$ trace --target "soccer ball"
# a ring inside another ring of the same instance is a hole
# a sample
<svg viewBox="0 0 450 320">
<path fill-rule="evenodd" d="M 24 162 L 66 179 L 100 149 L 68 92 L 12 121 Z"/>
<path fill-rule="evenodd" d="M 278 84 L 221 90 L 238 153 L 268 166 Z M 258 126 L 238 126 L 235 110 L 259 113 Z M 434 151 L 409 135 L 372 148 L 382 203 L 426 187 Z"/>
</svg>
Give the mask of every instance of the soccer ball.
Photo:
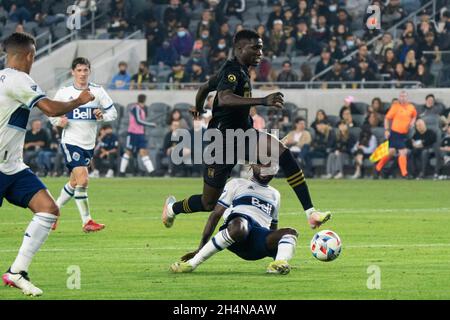
<svg viewBox="0 0 450 320">
<path fill-rule="evenodd" d="M 311 249 L 313 256 L 317 259 L 321 261 L 332 261 L 336 259 L 340 255 L 341 251 L 342 244 L 340 239 L 338 235 L 334 232 L 330 230 L 322 230 L 314 235 L 311 241 Z"/>
</svg>

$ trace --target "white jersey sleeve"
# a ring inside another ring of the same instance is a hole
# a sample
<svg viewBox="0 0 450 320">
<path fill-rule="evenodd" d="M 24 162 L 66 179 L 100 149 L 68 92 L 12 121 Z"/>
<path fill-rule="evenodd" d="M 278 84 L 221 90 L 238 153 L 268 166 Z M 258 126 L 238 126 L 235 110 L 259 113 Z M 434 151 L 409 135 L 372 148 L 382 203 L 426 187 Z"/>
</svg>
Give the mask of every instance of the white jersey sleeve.
<svg viewBox="0 0 450 320">
<path fill-rule="evenodd" d="M 12 96 L 11 97 L 15 100 L 26 106 L 29 110 L 34 107 L 38 101 L 46 97 L 45 93 L 41 89 L 34 81 L 30 76 L 23 72 L 18 72 L 14 74 L 13 81 L 6 82 L 10 87 L 7 94 Z"/>
<path fill-rule="evenodd" d="M 57 126 L 58 125 L 61 118 L 62 117 L 49 117 L 49 120 L 53 126 Z M 56 93 L 53 100 L 58 101 L 62 101 L 61 93 L 61 89 L 59 89 Z"/>
<path fill-rule="evenodd" d="M 233 200 L 235 198 L 236 194 L 236 179 L 232 179 L 226 184 L 222 193 L 218 201 L 218 204 L 222 205 L 223 207 L 228 208 L 232 206 Z"/>
<path fill-rule="evenodd" d="M 99 91 L 99 102 L 103 110 L 103 120 L 101 121 L 108 122 L 113 121 L 117 119 L 117 111 L 114 105 L 112 100 L 102 86 Z"/>
</svg>

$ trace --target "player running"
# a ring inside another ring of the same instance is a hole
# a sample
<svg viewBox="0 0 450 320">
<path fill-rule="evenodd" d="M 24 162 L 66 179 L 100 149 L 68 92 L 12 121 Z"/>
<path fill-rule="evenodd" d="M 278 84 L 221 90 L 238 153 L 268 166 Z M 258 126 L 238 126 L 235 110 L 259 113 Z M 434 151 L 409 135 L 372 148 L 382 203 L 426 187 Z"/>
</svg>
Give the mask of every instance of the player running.
<svg viewBox="0 0 450 320">
<path fill-rule="evenodd" d="M 380 160 L 375 167 L 375 178 L 378 178 L 382 169 L 389 160 L 396 155 L 397 149 L 399 153 L 398 162 L 402 177 L 408 177 L 407 164 L 407 151 L 406 142 L 408 139 L 408 135 L 410 128 L 414 127 L 417 116 L 417 112 L 414 106 L 408 102 L 408 97 L 406 92 L 402 91 L 399 96 L 399 103 L 394 103 L 390 108 L 385 117 L 384 123 L 385 131 L 385 138 L 389 140 L 389 154 Z"/>
<path fill-rule="evenodd" d="M 2 279 L 5 285 L 18 288 L 26 295 L 37 296 L 42 295 L 43 291 L 32 284 L 28 275 L 28 269 L 34 256 L 48 237 L 52 224 L 56 221 L 60 210 L 45 186 L 23 161 L 23 150 L 26 128 L 30 111 L 35 105 L 48 116 L 60 116 L 94 99 L 88 90 L 81 91 L 77 98 L 67 102 L 61 102 L 48 99 L 38 86 L 29 75 L 34 60 L 36 49 L 35 39 L 31 35 L 16 32 L 9 36 L 5 41 L 3 45 L 7 54 L 6 68 L 0 71 L 0 207 L 4 198 L 10 203 L 24 208 L 28 208 L 33 212 L 34 216 L 27 228 L 17 257 Z"/>
<path fill-rule="evenodd" d="M 234 58 L 223 65 L 220 71 L 198 90 L 196 98 L 196 106 L 194 112 L 194 117 L 199 116 L 203 111 L 203 106 L 209 92 L 217 91 L 214 100 L 212 118 L 207 128 L 220 131 L 225 138 L 226 129 L 242 129 L 248 132 L 254 130 L 258 137 L 258 147 L 266 144 L 270 146 L 277 143 L 279 150 L 278 164 L 283 170 L 288 182 L 295 192 L 305 211 L 309 223 L 312 228 L 316 228 L 331 218 L 330 212 L 320 212 L 314 208 L 312 202 L 303 172 L 298 162 L 289 150 L 276 138 L 263 132 L 253 129 L 252 119 L 249 115 L 250 106 L 261 105 L 271 107 L 282 108 L 284 103 L 283 94 L 279 92 L 274 93 L 262 98 L 251 98 L 251 86 L 248 68 L 252 66 L 256 66 L 261 62 L 263 44 L 262 40 L 256 32 L 249 30 L 241 30 L 234 36 Z M 205 165 L 203 194 L 193 195 L 179 202 L 172 196 L 167 198 L 163 209 L 162 218 L 165 227 L 171 227 L 177 214 L 188 213 L 203 211 L 212 211 L 237 161 L 236 156 L 233 164 L 214 164 Z M 256 146 L 250 146 L 247 138 L 245 142 L 246 161 L 250 152 L 256 152 Z M 227 145 L 231 145 L 236 149 L 238 144 L 234 141 L 225 141 L 223 148 L 224 151 Z M 255 149 L 250 151 L 251 147 Z"/>
<path fill-rule="evenodd" d="M 89 82 L 90 68 L 90 62 L 85 58 L 79 57 L 74 59 L 71 66 L 73 79 L 73 84 L 69 86 L 60 88 L 55 95 L 55 99 L 66 101 L 70 101 L 78 96 L 84 89 L 89 89 L 96 99 L 87 103 L 61 117 L 51 118 L 52 124 L 64 128 L 62 134 L 61 145 L 65 158 L 66 166 L 69 170 L 70 176 L 69 180 L 62 189 L 56 202 L 60 210 L 73 196 L 74 198 L 82 220 L 82 230 L 85 232 L 95 232 L 104 229 L 106 225 L 97 223 L 92 219 L 89 206 L 88 197 L 88 167 L 93 156 L 96 139 L 98 122 L 109 122 L 117 119 L 117 113 L 112 100 L 101 86 Z M 57 228 L 55 223 L 53 229 Z"/>
<path fill-rule="evenodd" d="M 268 185 L 278 170 L 278 166 L 252 165 L 253 175 L 250 179 L 232 179 L 226 185 L 222 194 L 208 220 L 204 229 L 199 249 L 186 255 L 181 258 L 182 262 L 177 262 L 171 265 L 170 270 L 176 273 L 183 273 L 192 272 L 202 263 L 216 253 L 224 249 L 228 249 L 244 260 L 257 260 L 267 257 L 271 257 L 275 260 L 270 263 L 267 269 L 268 273 L 280 274 L 284 275 L 289 273 L 291 268 L 288 262 L 294 256 L 298 234 L 295 229 L 289 228 L 277 229 L 280 200 L 280 193 L 274 188 Z M 220 228 L 218 233 L 210 239 L 222 215 L 225 222 Z"/>
<path fill-rule="evenodd" d="M 126 150 L 122 157 L 120 165 L 120 175 L 124 176 L 130 159 L 134 154 L 138 153 L 146 169 L 149 174 L 154 171 L 154 167 L 149 155 L 147 148 L 147 142 L 145 136 L 145 127 L 155 127 L 156 123 L 146 122 L 145 120 L 146 116 L 145 107 L 146 95 L 142 94 L 138 94 L 138 102 L 132 105 L 129 112 L 130 112 L 127 141 Z"/>
</svg>

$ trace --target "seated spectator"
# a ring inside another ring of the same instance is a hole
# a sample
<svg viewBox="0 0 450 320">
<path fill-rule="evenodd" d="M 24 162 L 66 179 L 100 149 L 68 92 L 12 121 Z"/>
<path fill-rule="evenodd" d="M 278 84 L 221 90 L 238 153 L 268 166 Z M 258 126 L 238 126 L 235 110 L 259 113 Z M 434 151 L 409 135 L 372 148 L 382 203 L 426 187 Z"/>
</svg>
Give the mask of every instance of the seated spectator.
<svg viewBox="0 0 450 320">
<path fill-rule="evenodd" d="M 359 109 L 357 109 L 354 103 L 355 101 L 355 97 L 353 96 L 348 96 L 344 98 L 344 104 L 341 110 L 344 108 L 349 108 L 351 112 L 351 114 L 361 114 Z"/>
<path fill-rule="evenodd" d="M 180 110 L 175 108 L 170 112 L 169 117 L 167 123 L 169 125 L 175 121 L 179 122 L 178 123 L 178 127 L 182 129 L 189 129 L 189 126 L 187 122 L 183 117 Z"/>
<path fill-rule="evenodd" d="M 411 151 L 411 156 L 407 157 L 410 163 L 411 171 L 411 176 L 418 178 L 424 178 L 426 174 L 426 170 L 430 157 L 433 152 L 432 148 L 437 138 L 436 133 L 432 130 L 427 128 L 425 123 L 422 119 L 418 119 L 415 124 L 416 128 L 415 132 L 412 138 L 407 141 L 407 146 Z"/>
<path fill-rule="evenodd" d="M 368 112 L 370 113 L 374 113 L 373 112 L 380 114 L 378 115 L 384 115 L 385 113 L 384 109 L 383 108 L 383 104 L 380 98 L 378 97 L 376 97 L 372 99 L 371 104 L 368 108 Z"/>
<path fill-rule="evenodd" d="M 226 47 L 230 48 L 232 45 L 233 37 L 230 32 L 230 27 L 228 23 L 227 22 L 223 22 L 220 26 L 218 31 L 214 38 L 213 44 L 217 44 L 221 38 L 225 39 L 225 47 Z M 260 37 L 263 39 L 263 43 L 268 43 L 267 38 L 265 34 L 265 29 L 263 25 L 259 25 L 263 27 L 264 31 L 263 33 L 264 37 Z M 257 32 L 258 32 L 259 28 L 258 27 Z M 260 36 L 262 36 L 261 33 Z"/>
<path fill-rule="evenodd" d="M 379 73 L 381 74 L 383 80 L 390 80 L 394 78 L 395 70 L 397 62 L 397 60 L 394 51 L 391 49 L 387 49 L 384 56 L 383 61 L 382 61 Z"/>
<path fill-rule="evenodd" d="M 295 52 L 300 56 L 307 56 L 311 57 L 316 55 L 320 53 L 320 47 L 311 35 L 308 28 L 307 22 L 303 19 L 297 22 L 295 30 L 292 32 L 291 36 L 294 40 L 294 44 Z"/>
<path fill-rule="evenodd" d="M 335 24 L 335 25 L 340 24 L 344 25 L 349 31 L 352 31 L 352 18 L 345 9 L 342 8 L 337 11 L 337 21 Z"/>
<path fill-rule="evenodd" d="M 169 5 L 165 10 L 163 14 L 163 21 L 166 26 L 170 20 L 175 20 L 186 25 L 189 23 L 189 16 L 186 10 L 181 3 L 180 0 L 170 0 L 170 4 Z"/>
<path fill-rule="evenodd" d="M 245 4 L 246 0 L 229 0 L 228 2 L 227 0 L 227 5 L 225 11 L 227 17 L 234 16 L 241 20 L 243 19 L 242 14 L 245 10 L 246 6 Z"/>
<path fill-rule="evenodd" d="M 292 65 L 290 61 L 285 61 L 282 66 L 282 70 L 278 76 L 277 79 L 278 82 L 293 82 L 298 81 L 298 76 L 292 69 Z"/>
<path fill-rule="evenodd" d="M 416 74 L 415 74 L 411 76 L 411 80 L 421 82 L 423 87 L 430 87 L 434 86 L 434 81 L 435 83 L 434 77 L 428 70 L 425 64 L 422 63 L 418 64 L 418 65 Z"/>
<path fill-rule="evenodd" d="M 385 28 L 388 28 L 394 25 L 398 22 L 402 20 L 406 15 L 402 7 L 401 2 L 400 0 L 390 0 L 386 6 L 384 8 L 381 14 L 382 19 L 382 23 Z"/>
<path fill-rule="evenodd" d="M 327 24 L 327 19 L 325 15 L 322 14 L 318 16 L 318 20 L 317 24 L 318 25 L 313 28 L 312 29 L 312 34 L 314 38 L 318 43 L 327 44 L 329 40 L 330 36 L 330 32 L 329 28 Z"/>
<path fill-rule="evenodd" d="M 363 166 L 364 160 L 369 158 L 370 156 L 375 150 L 377 146 L 377 141 L 376 136 L 372 134 L 370 126 L 365 125 L 360 129 L 362 129 L 360 134 L 358 140 L 354 146 L 353 145 L 352 152 L 354 157 L 355 167 L 355 172 L 351 179 L 357 179 L 363 176 Z"/>
<path fill-rule="evenodd" d="M 342 65 L 339 61 L 336 60 L 333 65 L 332 71 L 327 73 L 324 79 L 325 81 L 334 82 L 338 82 L 331 84 L 327 84 L 327 88 L 345 88 L 348 86 L 347 85 L 343 83 L 338 83 L 340 82 L 344 82 L 349 81 L 349 79 L 347 75 L 344 71 Z"/>
<path fill-rule="evenodd" d="M 304 118 L 299 117 L 295 119 L 294 126 L 293 130 L 288 133 L 282 140 L 282 141 L 286 146 L 302 164 L 305 164 L 306 159 L 309 152 L 312 139 L 310 132 L 306 128 L 306 122 Z"/>
<path fill-rule="evenodd" d="M 179 57 L 177 52 L 175 49 L 168 40 L 164 40 L 164 41 L 161 46 L 156 49 L 155 59 L 155 63 L 164 66 L 169 66 L 171 67 L 178 61 Z"/>
<path fill-rule="evenodd" d="M 407 81 L 409 80 L 409 76 L 406 72 L 403 64 L 399 62 L 399 63 L 396 64 L 394 74 L 392 79 L 396 81 L 397 83 L 394 85 L 398 88 L 400 88 L 404 87 L 404 85 L 399 83 L 400 82 Z"/>
<path fill-rule="evenodd" d="M 382 61 L 385 56 L 386 52 L 388 49 L 393 50 L 395 45 L 393 39 L 392 34 L 388 32 L 385 32 L 381 38 L 376 44 L 373 50 L 373 52 L 375 55 L 378 61 Z"/>
<path fill-rule="evenodd" d="M 293 11 L 291 9 L 287 8 L 284 12 L 283 25 L 284 34 L 289 35 L 294 31 L 296 22 L 297 21 L 294 17 L 293 15 Z"/>
<path fill-rule="evenodd" d="M 328 155 L 335 146 L 335 135 L 334 131 L 328 123 L 324 121 L 319 121 L 316 125 L 317 130 L 314 138 L 311 144 L 311 151 L 307 155 L 305 162 L 305 176 L 309 177 L 313 176 L 315 172 L 315 168 L 313 166 L 313 159 L 322 159 L 327 160 Z"/>
<path fill-rule="evenodd" d="M 188 82 L 193 83 L 204 83 L 206 80 L 206 73 L 203 69 L 202 65 L 199 63 L 193 63 L 192 66 L 192 72 L 190 73 Z"/>
<path fill-rule="evenodd" d="M 403 41 L 403 43 L 397 50 L 396 56 L 401 63 L 404 63 L 406 58 L 407 53 L 412 49 L 416 52 L 418 51 L 418 46 L 417 46 L 415 38 L 412 33 L 407 33 Z"/>
<path fill-rule="evenodd" d="M 300 67 L 300 72 L 301 74 L 300 81 L 305 82 L 307 82 L 311 80 L 313 76 L 313 73 L 309 64 L 307 63 L 302 63 L 302 65 Z"/>
<path fill-rule="evenodd" d="M 276 56 L 274 57 L 282 56 L 285 54 L 286 50 L 286 42 L 287 38 L 285 34 L 284 35 L 283 25 L 283 21 L 280 19 L 278 19 L 273 22 L 273 26 L 271 29 L 269 37 L 269 45 L 271 56 Z"/>
<path fill-rule="evenodd" d="M 130 85 L 130 89 L 144 90 L 150 88 L 150 83 L 154 83 L 156 82 L 156 78 L 149 72 L 149 67 L 148 69 L 147 61 L 141 61 L 139 65 L 138 73 L 137 73 L 131 77 Z"/>
<path fill-rule="evenodd" d="M 170 131 L 165 135 L 163 144 L 162 149 L 163 153 L 161 161 L 168 164 L 168 172 L 170 176 L 180 177 L 187 175 L 187 167 L 185 163 L 175 164 L 172 160 L 172 153 L 176 145 L 178 144 L 180 132 L 179 133 L 180 125 L 180 121 L 175 120 L 170 123 Z M 190 158 L 191 153 L 191 149 L 183 149 L 181 156 L 184 158 L 182 159 L 187 161 L 187 158 Z"/>
<path fill-rule="evenodd" d="M 411 49 L 407 52 L 404 63 L 404 68 L 405 72 L 411 76 L 415 74 L 417 70 L 418 63 L 415 52 L 413 49 Z"/>
<path fill-rule="evenodd" d="M 435 101 L 435 96 L 432 94 L 428 94 L 425 99 L 425 102 L 424 109 L 420 115 L 418 116 L 422 118 L 430 116 L 437 116 L 441 115 L 445 108 L 441 105 L 437 105 Z"/>
<path fill-rule="evenodd" d="M 171 42 L 171 43 L 177 52 L 178 55 L 186 58 L 190 56 L 193 48 L 194 40 L 189 31 L 182 24 L 178 24 L 177 27 L 177 33 L 173 38 Z"/>
<path fill-rule="evenodd" d="M 350 134 L 348 125 L 344 121 L 340 121 L 338 125 L 338 130 L 334 146 L 331 149 L 327 159 L 327 173 L 325 178 L 330 179 L 334 177 L 336 179 L 342 179 L 344 176 L 344 163 L 346 159 L 348 159 L 351 153 L 351 150 L 355 143 L 354 137 Z"/>
<path fill-rule="evenodd" d="M 356 69 L 355 73 L 354 80 L 360 82 L 367 82 L 376 81 L 377 79 L 374 73 L 369 69 L 369 65 L 366 59 L 361 59 L 357 68 Z M 374 84 L 366 84 L 360 83 L 362 84 L 358 84 L 358 88 L 374 88 L 378 85 Z"/>
<path fill-rule="evenodd" d="M 117 136 L 113 132 L 112 126 L 108 124 L 102 126 L 100 130 L 96 146 L 94 152 L 93 162 L 91 163 L 91 167 L 93 170 L 90 177 L 99 177 L 101 172 L 106 172 L 105 177 L 110 178 L 114 177 L 114 172 L 117 167 L 117 163 L 118 149 L 119 145 Z"/>
<path fill-rule="evenodd" d="M 354 68 L 355 70 L 359 68 L 360 66 L 360 62 L 363 60 L 367 62 L 368 66 L 368 67 L 372 72 L 373 73 L 377 73 L 378 71 L 378 66 L 376 62 L 371 56 L 366 43 L 361 43 L 358 48 L 358 51 L 350 63 L 350 67 Z"/>
<path fill-rule="evenodd" d="M 172 68 L 172 72 L 170 73 L 168 77 L 167 82 L 175 84 L 179 84 L 176 86 L 174 86 L 174 88 L 178 88 L 180 83 L 185 83 L 189 81 L 189 77 L 187 73 L 185 72 L 185 68 L 183 64 L 182 64 L 178 60 Z"/>
<path fill-rule="evenodd" d="M 37 167 L 37 171 L 39 175 L 46 176 L 51 170 L 51 158 L 53 154 L 49 148 L 50 140 L 46 130 L 42 128 L 42 124 L 40 120 L 34 120 L 31 125 L 31 130 L 27 130 L 25 137 L 24 148 L 24 162 L 31 167 Z"/>
<path fill-rule="evenodd" d="M 121 0 L 117 0 L 115 1 L 111 1 L 111 21 L 108 28 L 108 32 L 115 37 L 123 38 L 125 33 L 130 30 L 131 12 L 130 7 L 131 5 L 129 1 Z"/>
<path fill-rule="evenodd" d="M 363 125 L 367 125 L 371 128 L 383 127 L 383 122 L 378 112 L 369 112 L 363 124 Z"/>
<path fill-rule="evenodd" d="M 331 53 L 329 49 L 330 48 L 323 48 L 321 54 L 321 58 L 317 63 L 315 69 L 315 75 L 317 75 L 323 71 L 330 67 L 334 64 L 334 62 L 331 58 Z M 325 74 L 318 78 L 322 79 L 327 75 Z"/>
<path fill-rule="evenodd" d="M 108 88 L 108 89 L 117 90 L 127 90 L 130 88 L 130 84 L 131 78 L 127 71 L 127 67 L 128 67 L 127 63 L 123 61 L 121 61 L 118 66 L 119 70 L 119 72 L 115 75 L 114 75 Z"/>
<path fill-rule="evenodd" d="M 295 19 L 297 19 L 308 18 L 309 14 L 308 9 L 308 1 L 306 0 L 298 0 L 296 4 L 294 4 L 293 14 L 294 14 Z"/>
<path fill-rule="evenodd" d="M 228 57 L 228 53 L 230 49 L 225 38 L 220 38 L 217 43 L 217 44 L 211 51 L 209 59 L 210 67 L 212 74 L 214 74 L 219 71 L 219 70 Z"/>
<path fill-rule="evenodd" d="M 144 26 L 145 38 L 147 41 L 147 61 L 155 61 L 155 57 L 157 49 L 162 46 L 165 36 L 165 31 L 170 32 L 170 28 L 171 27 L 167 26 L 167 30 L 163 27 L 157 19 L 151 16 L 148 21 L 147 19 Z M 168 36 L 167 34 L 168 38 L 171 38 Z"/>
<path fill-rule="evenodd" d="M 314 129 L 315 132 L 317 132 L 317 123 L 321 122 L 325 122 L 329 123 L 327 114 L 326 113 L 323 109 L 319 109 L 316 113 L 315 119 L 314 120 L 311 125 L 311 128 Z"/>
<path fill-rule="evenodd" d="M 254 106 L 250 108 L 250 116 L 252 117 L 253 121 L 253 127 L 258 130 L 266 129 L 264 128 L 266 127 L 264 118 L 257 113 L 257 109 Z"/>
<path fill-rule="evenodd" d="M 269 13 L 268 19 L 266 23 L 266 28 L 269 30 L 271 30 L 274 24 L 274 21 L 277 20 L 282 20 L 283 18 L 283 11 L 281 3 L 279 1 L 275 1 L 277 2 L 274 2 L 272 8 L 272 12 Z"/>
<path fill-rule="evenodd" d="M 438 56 L 437 52 L 440 50 L 438 42 L 435 40 L 435 36 L 433 32 L 428 32 L 425 36 L 424 41 L 422 41 L 419 45 L 419 50 L 422 62 L 423 62 L 428 66 L 430 66 L 433 61 L 437 62 Z M 430 52 L 436 52 L 435 54 L 431 54 Z"/>
<path fill-rule="evenodd" d="M 438 159 L 438 164 L 439 164 L 437 169 L 439 174 L 439 179 L 444 179 L 448 177 L 444 175 L 443 175 L 441 170 L 447 169 L 445 170 L 449 171 L 450 169 L 450 125 L 448 125 L 446 129 L 446 133 L 442 140 L 440 144 Z"/>
<path fill-rule="evenodd" d="M 351 112 L 351 109 L 347 107 L 342 107 L 339 114 L 341 120 L 345 122 L 349 128 L 355 127 L 356 125 L 354 124 Z"/>
<path fill-rule="evenodd" d="M 209 35 L 212 39 L 213 33 L 214 35 L 217 30 L 217 24 L 214 20 L 213 18 L 212 11 L 210 10 L 204 10 L 202 13 L 201 20 L 198 22 L 196 32 L 196 36 L 197 38 L 201 38 L 204 40 L 208 40 L 205 38 L 200 37 L 202 36 L 202 31 L 207 30 Z"/>
<path fill-rule="evenodd" d="M 331 58 L 336 61 L 338 61 L 342 59 L 343 58 L 343 54 L 342 51 L 338 45 L 338 41 L 336 37 L 334 36 L 332 36 L 328 43 L 328 46 L 330 50 L 331 54 Z"/>
</svg>

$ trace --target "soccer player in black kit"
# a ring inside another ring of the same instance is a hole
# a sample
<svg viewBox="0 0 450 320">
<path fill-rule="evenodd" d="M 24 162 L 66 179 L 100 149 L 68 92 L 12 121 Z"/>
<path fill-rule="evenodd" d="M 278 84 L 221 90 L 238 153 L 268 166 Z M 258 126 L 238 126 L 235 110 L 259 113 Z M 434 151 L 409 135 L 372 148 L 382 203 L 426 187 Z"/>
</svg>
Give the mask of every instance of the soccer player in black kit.
<svg viewBox="0 0 450 320">
<path fill-rule="evenodd" d="M 221 69 L 208 82 L 201 86 L 196 95 L 196 104 L 192 114 L 197 118 L 203 111 L 203 106 L 209 92 L 217 91 L 214 100 L 212 115 L 208 128 L 218 130 L 225 136 L 225 130 L 230 129 L 254 130 L 258 137 L 258 147 L 263 143 L 269 144 L 274 143 L 278 144 L 279 156 L 275 164 L 272 160 L 272 165 L 282 168 L 289 184 L 296 194 L 304 209 L 311 228 L 317 228 L 331 218 L 330 212 L 320 212 L 314 208 L 304 176 L 299 164 L 290 151 L 275 137 L 266 133 L 253 129 L 253 121 L 249 114 L 251 106 L 261 105 L 269 107 L 282 108 L 284 104 L 283 94 L 279 92 L 274 93 L 262 98 L 251 98 L 251 86 L 248 68 L 252 66 L 256 66 L 261 62 L 263 44 L 262 40 L 256 32 L 244 29 L 236 33 L 233 42 L 234 58 L 225 62 Z M 205 164 L 204 173 L 204 185 L 202 194 L 193 195 L 179 202 L 172 196 L 167 198 L 163 208 L 162 221 L 166 227 L 171 227 L 177 214 L 188 213 L 213 210 L 238 159 L 235 156 L 233 164 Z M 246 160 L 251 151 L 256 152 L 256 147 L 245 142 Z M 235 151 L 239 142 L 234 141 L 225 141 L 224 148 L 228 144 L 234 144 Z"/>
</svg>

